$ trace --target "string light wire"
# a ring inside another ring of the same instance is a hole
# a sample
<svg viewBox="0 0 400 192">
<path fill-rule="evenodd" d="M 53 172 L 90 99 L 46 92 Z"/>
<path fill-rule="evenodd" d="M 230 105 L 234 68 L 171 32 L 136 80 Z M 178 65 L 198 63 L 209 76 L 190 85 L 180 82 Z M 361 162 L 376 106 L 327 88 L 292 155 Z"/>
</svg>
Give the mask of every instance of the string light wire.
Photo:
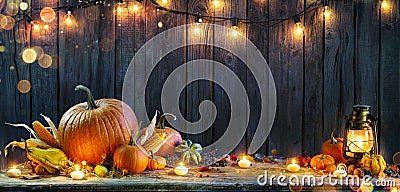
<svg viewBox="0 0 400 192">
<path fill-rule="evenodd" d="M 159 4 L 154 0 L 148 0 L 153 4 L 157 10 L 163 11 L 175 14 L 186 15 L 191 16 L 195 18 L 200 18 L 205 21 L 215 23 L 224 22 L 229 20 L 232 21 L 237 19 L 238 23 L 251 24 L 258 24 L 265 27 L 272 27 L 281 23 L 292 19 L 296 16 L 301 16 L 316 9 L 321 5 L 324 5 L 325 0 L 316 1 L 310 4 L 307 8 L 300 12 L 292 15 L 285 18 L 278 18 L 266 20 L 259 21 L 251 20 L 247 18 L 227 17 L 215 16 L 205 15 L 201 15 L 198 13 L 193 13 L 179 10 L 171 9 L 164 7 Z M 102 1 L 91 1 L 75 5 L 70 5 L 60 6 L 52 8 L 55 11 L 65 10 L 70 9 L 70 10 L 75 9 L 84 8 L 92 6 L 104 5 L 108 4 L 106 0 Z M 42 8 L 30 8 L 31 10 L 25 14 L 38 14 Z M 115 0 L 116 3 L 121 2 L 121 0 Z M 142 3 L 142 0 L 135 0 L 141 3 Z M 24 20 L 23 18 L 17 21 L 18 22 Z"/>
</svg>

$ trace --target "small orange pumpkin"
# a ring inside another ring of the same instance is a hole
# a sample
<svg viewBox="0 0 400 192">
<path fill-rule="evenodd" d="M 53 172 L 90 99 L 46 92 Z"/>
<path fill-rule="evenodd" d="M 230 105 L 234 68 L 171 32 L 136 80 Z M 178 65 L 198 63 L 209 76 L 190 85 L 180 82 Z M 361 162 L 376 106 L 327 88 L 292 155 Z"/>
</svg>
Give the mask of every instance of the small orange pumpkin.
<svg viewBox="0 0 400 192">
<path fill-rule="evenodd" d="M 151 155 L 151 159 L 150 157 L 147 167 L 147 169 L 152 171 L 156 170 L 160 170 L 164 168 L 165 168 L 166 164 L 166 159 L 160 156 L 154 156 L 153 152 L 151 151 L 150 150 Z"/>
<path fill-rule="evenodd" d="M 168 116 L 173 118 L 175 119 L 177 118 L 173 115 L 169 113 L 166 113 L 161 116 L 159 121 L 154 130 L 157 133 L 161 133 L 161 132 L 166 134 L 166 137 L 170 136 L 168 135 L 173 135 L 165 144 L 161 146 L 159 150 L 155 153 L 155 155 L 162 156 L 171 155 L 175 153 L 175 147 L 182 143 L 182 138 L 179 132 L 174 129 L 169 127 L 165 127 L 164 122 L 165 122 L 165 118 Z"/>
<path fill-rule="evenodd" d="M 114 166 L 115 166 L 120 170 L 126 170 L 130 173 L 133 174 L 137 174 L 142 172 L 147 168 L 148 162 L 148 157 L 145 151 L 141 146 L 137 145 L 130 145 L 124 144 L 120 146 L 119 146 L 114 153 L 113 160 Z"/>
<path fill-rule="evenodd" d="M 332 173 L 337 169 L 336 166 L 337 165 L 331 164 L 325 167 L 327 168 L 325 169 L 328 173 Z"/>
<path fill-rule="evenodd" d="M 336 138 L 334 137 L 334 133 L 332 130 L 330 137 L 330 139 L 324 142 L 321 147 L 322 151 L 322 154 L 324 154 L 332 156 L 335 160 L 336 163 L 345 163 L 346 161 L 346 160 L 343 155 L 343 138 Z"/>
<path fill-rule="evenodd" d="M 315 168 L 319 170 L 325 170 L 327 166 L 336 164 L 335 163 L 335 161 L 333 157 L 329 155 L 322 154 L 318 154 L 320 155 L 317 155 L 312 158 L 310 163 L 311 167 Z"/>
</svg>

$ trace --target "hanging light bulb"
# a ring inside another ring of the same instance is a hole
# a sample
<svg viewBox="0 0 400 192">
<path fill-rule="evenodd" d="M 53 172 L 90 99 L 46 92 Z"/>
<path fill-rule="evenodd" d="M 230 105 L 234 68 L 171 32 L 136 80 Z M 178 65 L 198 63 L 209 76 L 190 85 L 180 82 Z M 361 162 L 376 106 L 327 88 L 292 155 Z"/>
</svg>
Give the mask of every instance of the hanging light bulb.
<svg viewBox="0 0 400 192">
<path fill-rule="evenodd" d="M 140 8 L 138 4 L 137 6 L 136 4 L 132 6 L 132 10 L 135 12 L 138 12 Z"/>
<path fill-rule="evenodd" d="M 48 29 L 49 31 L 50 27 L 48 24 L 44 24 L 43 27 L 43 29 L 47 31 Z"/>
<path fill-rule="evenodd" d="M 75 24 L 75 19 L 73 15 L 72 16 L 72 12 L 71 10 L 67 10 L 67 13 L 65 17 L 65 23 L 67 26 L 71 26 Z"/>
<path fill-rule="evenodd" d="M 123 0 L 117 0 L 117 6 L 116 11 L 118 14 L 122 14 L 124 12 L 124 8 L 123 5 L 125 4 Z"/>
<path fill-rule="evenodd" d="M 195 22 L 198 23 L 202 23 L 203 21 L 201 16 L 199 15 L 198 14 L 195 18 Z"/>
<path fill-rule="evenodd" d="M 232 30 L 232 36 L 234 36 L 234 37 L 240 34 L 239 33 L 237 30 L 238 30 L 238 25 L 239 19 L 237 17 L 233 17 L 231 20 L 233 32 Z"/>
<path fill-rule="evenodd" d="M 325 19 L 329 19 L 331 15 L 331 11 L 329 7 L 329 0 L 324 0 L 324 4 L 323 2 L 324 6 L 324 15 Z"/>
<path fill-rule="evenodd" d="M 161 0 L 161 3 L 159 3 L 163 6 L 167 5 L 168 4 L 168 0 Z"/>
<path fill-rule="evenodd" d="M 233 17 L 231 20 L 232 26 L 232 28 L 236 30 L 237 28 L 238 30 L 238 23 L 239 21 L 237 17 Z"/>
<path fill-rule="evenodd" d="M 296 25 L 295 34 L 296 36 L 300 36 L 299 37 L 304 35 L 304 28 L 302 24 L 301 23 L 300 17 L 301 16 L 297 15 L 294 17 L 294 21 Z"/>
<path fill-rule="evenodd" d="M 32 31 L 36 33 L 40 33 L 41 29 L 41 26 L 38 24 L 33 23 L 35 22 L 30 23 L 32 24 Z"/>
<path fill-rule="evenodd" d="M 220 0 L 213 0 L 213 2 L 212 3 L 215 8 L 217 8 L 222 5 L 221 4 Z"/>
<path fill-rule="evenodd" d="M 387 1 L 389 0 L 383 0 L 379 3 L 381 3 L 380 6 L 382 11 L 389 11 L 391 8 L 391 6 L 389 2 Z"/>
</svg>

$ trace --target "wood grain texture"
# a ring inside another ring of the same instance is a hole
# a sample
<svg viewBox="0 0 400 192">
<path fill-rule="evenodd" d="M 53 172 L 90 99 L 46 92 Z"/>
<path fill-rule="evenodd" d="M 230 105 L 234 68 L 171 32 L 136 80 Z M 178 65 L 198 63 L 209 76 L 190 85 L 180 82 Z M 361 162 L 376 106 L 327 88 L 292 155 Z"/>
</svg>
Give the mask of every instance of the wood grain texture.
<svg viewBox="0 0 400 192">
<path fill-rule="evenodd" d="M 321 149 L 320 146 L 324 142 L 326 137 L 323 136 L 323 120 L 324 116 L 323 109 L 323 97 L 321 97 L 324 91 L 323 79 L 324 79 L 324 55 L 323 51 L 324 43 L 321 39 L 324 39 L 324 18 L 324 11 L 322 7 L 307 13 L 304 17 L 305 23 L 304 25 L 307 30 L 305 30 L 304 64 L 303 75 L 304 78 L 303 97 L 304 102 L 303 107 L 302 142 L 302 149 L 304 154 L 315 155 L 311 153 L 319 153 Z M 307 2 L 306 7 L 309 6 Z"/>
<path fill-rule="evenodd" d="M 277 92 L 277 110 L 274 125 L 270 134 L 270 149 L 276 148 L 281 154 L 285 154 L 289 156 L 301 155 L 302 131 L 302 124 L 303 84 L 303 37 L 295 36 L 294 31 L 296 26 L 293 20 L 286 21 L 271 27 L 269 36 L 270 48 L 270 53 L 269 62 L 271 70 L 275 80 Z M 269 6 L 270 14 L 270 19 L 285 17 L 289 17 L 303 10 L 303 1 L 285 1 L 278 2 L 272 1 Z M 302 17 L 302 24 L 305 18 Z"/>
<path fill-rule="evenodd" d="M 247 69 L 247 93 L 249 98 L 250 106 L 250 119 L 247 133 L 246 146 L 249 146 L 252 140 L 255 136 L 255 132 L 258 126 L 260 119 L 261 108 L 266 106 L 261 106 L 261 100 L 260 93 L 257 82 L 255 82 L 255 79 L 251 79 L 252 73 Z M 248 39 L 255 45 L 264 57 L 269 65 L 269 43 L 268 39 L 269 33 L 269 28 L 267 28 L 261 24 L 254 23 L 250 23 L 246 25 Z M 252 20 L 263 21 L 268 21 L 269 17 L 269 1 L 248 1 L 247 10 L 247 18 Z M 268 140 L 259 150 L 259 154 L 268 154 Z"/>
<path fill-rule="evenodd" d="M 347 15 L 353 15 L 355 7 L 354 1 L 348 0 L 350 1 L 338 1 L 332 5 L 332 12 L 331 19 L 326 20 L 325 27 L 324 67 L 324 79 L 323 106 L 324 122 L 322 130 L 323 131 L 322 136 L 327 139 L 332 130 L 335 129 L 335 135 L 339 137 L 344 137 L 345 116 L 352 112 L 352 107 L 354 104 L 354 92 L 355 88 L 354 81 L 354 73 L 353 68 L 354 64 L 355 28 L 353 25 L 353 18 Z"/>
<path fill-rule="evenodd" d="M 400 125 L 399 121 L 400 117 L 399 109 L 400 103 L 400 99 L 399 95 L 400 91 L 400 39 L 399 35 L 400 29 L 400 16 L 398 11 L 400 7 L 400 1 L 393 1 L 391 5 L 391 9 L 387 11 L 383 10 L 381 13 L 381 22 L 380 26 L 381 32 L 380 37 L 380 49 L 379 86 L 379 104 L 380 110 L 378 115 L 379 117 L 379 135 L 380 153 L 387 159 L 391 161 L 394 153 L 400 151 L 398 143 L 398 133 L 397 129 Z"/>
<path fill-rule="evenodd" d="M 376 115 L 378 111 L 378 105 L 377 96 L 378 92 L 377 88 L 379 57 L 379 13 L 379 1 L 369 1 L 357 0 L 356 3 L 355 18 L 356 22 L 355 25 L 356 31 L 354 72 L 355 76 L 355 104 L 365 104 L 371 106 L 370 113 Z"/>
<path fill-rule="evenodd" d="M 25 80 L 30 81 L 31 79 L 30 73 L 31 65 L 24 63 L 19 55 L 29 42 L 18 43 L 13 37 L 22 30 L 26 31 L 28 25 L 24 22 L 16 24 L 15 29 L 17 30 L 3 31 L 0 40 L 6 48 L 4 52 L 0 53 L 0 64 L 1 68 L 0 75 L 1 82 L 0 83 L 0 93 L 2 101 L 2 107 L 0 118 L 1 137 L 0 144 L 2 150 L 9 142 L 23 138 L 29 138 L 29 134 L 22 128 L 18 128 L 5 125 L 6 122 L 15 123 L 21 123 L 30 124 L 31 120 L 31 92 L 23 93 L 19 92 L 17 88 L 18 84 L 21 80 Z M 0 166 L 3 168 L 26 160 L 24 153 L 24 151 L 17 149 L 6 158 L 0 157 Z M 30 39 L 29 35 L 26 39 Z"/>
<path fill-rule="evenodd" d="M 61 19 L 60 30 L 64 31 L 60 35 L 60 56 L 61 64 L 59 69 L 60 79 L 60 113 L 61 115 L 68 109 L 75 104 L 86 101 L 84 96 L 79 93 L 74 91 L 75 87 L 80 84 L 87 86 L 91 89 L 95 99 L 104 98 L 109 98 L 114 97 L 114 78 L 115 66 L 112 64 L 115 63 L 114 53 L 115 43 L 115 27 L 113 5 L 99 5 L 101 15 L 93 21 L 85 20 L 86 14 L 84 9 L 77 9 L 73 12 L 76 19 L 76 25 L 71 27 L 66 26 Z M 64 16 L 64 12 L 60 12 L 60 17 Z M 77 4 L 73 1 L 70 1 L 71 4 Z"/>
<path fill-rule="evenodd" d="M 45 68 L 41 67 L 37 61 L 31 65 L 31 81 L 32 87 L 31 91 L 32 97 L 32 113 L 31 111 L 32 120 L 38 120 L 47 126 L 47 122 L 39 115 L 42 113 L 51 118 L 55 125 L 58 125 L 58 116 L 59 118 L 58 103 L 59 99 L 58 90 L 59 80 L 58 75 L 58 71 L 54 66 L 58 66 L 58 59 L 54 59 L 52 62 L 52 66 Z M 45 54 L 58 58 L 58 36 L 53 34 L 58 34 L 58 20 L 59 22 L 58 11 L 56 17 L 52 22 L 48 23 L 50 28 L 48 32 L 44 30 L 40 33 L 32 32 L 31 41 L 31 46 L 38 46 L 42 48 Z M 50 0 L 45 1 L 32 1 L 32 7 L 37 8 L 49 6 L 54 7 L 58 6 L 58 3 Z M 33 18 L 36 20 L 41 19 L 37 16 Z M 46 100 L 46 103 L 42 102 Z"/>
<path fill-rule="evenodd" d="M 201 116 L 199 110 L 200 103 L 206 100 L 214 101 L 214 96 L 213 83 L 210 81 L 196 81 L 189 84 L 188 79 L 198 76 L 205 76 L 214 74 L 214 71 L 212 67 L 202 67 L 202 63 L 196 63 L 192 69 L 188 69 L 185 65 L 186 70 L 186 74 L 183 75 L 187 84 L 184 94 L 184 96 L 180 102 L 185 112 L 187 121 L 192 122 L 196 122 L 200 120 L 200 118 L 209 119 L 211 114 L 210 113 L 206 113 Z M 214 47 L 202 45 L 193 45 L 185 47 L 185 53 L 186 55 L 185 62 L 195 62 L 195 60 L 204 59 L 213 60 L 213 56 Z M 210 15 L 211 11 L 209 1 L 205 0 L 195 0 L 191 1 L 188 1 L 187 8 L 188 12 L 197 13 L 201 15 Z M 204 146 L 210 145 L 214 138 L 213 130 L 217 130 L 215 125 L 200 134 L 185 134 L 185 137 L 203 145 Z M 214 33 L 205 29 L 201 29 L 201 35 L 205 35 L 206 42 L 212 43 L 214 35 Z M 186 39 L 192 38 L 197 35 L 193 33 L 189 27 L 186 28 L 188 30 Z M 187 24 L 194 23 L 196 18 L 192 16 L 188 16 L 186 22 Z M 191 127 L 192 130 L 199 130 L 206 125 L 200 123 L 198 127 Z M 188 130 L 189 125 L 185 125 L 185 130 Z"/>
<path fill-rule="evenodd" d="M 254 43 L 267 60 L 276 84 L 278 102 L 274 125 L 268 140 L 259 152 L 266 155 L 274 147 L 284 156 L 300 155 L 304 150 L 310 155 L 319 153 L 321 143 L 328 137 L 332 129 L 336 130 L 336 136 L 344 136 L 345 116 L 352 112 L 352 106 L 359 103 L 371 105 L 371 113 L 379 116 L 380 134 L 380 150 L 389 163 L 393 153 L 399 150 L 396 145 L 399 114 L 400 57 L 399 48 L 399 2 L 394 0 L 390 11 L 379 13 L 379 1 L 352 0 L 330 1 L 332 12 L 331 18 L 322 20 L 322 6 L 300 18 L 305 28 L 305 37 L 295 37 L 293 19 L 268 27 L 255 23 L 239 25 L 239 31 Z M 0 53 L 0 128 L 0 150 L 10 141 L 30 137 L 25 130 L 4 125 L 5 122 L 30 124 L 34 120 L 43 120 L 38 114 L 43 113 L 57 123 L 63 113 L 72 106 L 85 100 L 85 96 L 74 91 L 76 85 L 83 84 L 91 88 L 96 99 L 110 97 L 121 99 L 124 77 L 133 57 L 146 42 L 160 33 L 177 26 L 194 22 L 194 16 L 178 15 L 157 10 L 149 0 L 140 2 L 128 0 L 125 9 L 126 15 L 115 15 L 114 3 L 98 5 L 94 7 L 72 10 L 78 25 L 69 30 L 64 23 L 65 9 L 57 12 L 57 19 L 50 24 L 50 31 L 38 34 L 33 33 L 24 44 L 17 43 L 14 37 L 23 32 L 30 34 L 30 26 L 22 21 L 11 31 L 0 31 L 0 44 L 6 47 L 5 51 Z M 250 122 L 247 132 L 234 153 L 244 153 L 252 139 L 258 124 L 260 94 L 254 78 L 243 62 L 230 52 L 219 48 L 198 45 L 180 48 L 163 57 L 149 77 L 145 75 L 150 69 L 143 65 L 135 65 L 133 72 L 135 76 L 134 89 L 146 85 L 146 111 L 136 96 L 132 106 L 137 116 L 152 117 L 155 110 L 161 110 L 161 89 L 169 74 L 184 63 L 198 59 L 208 59 L 220 62 L 236 73 L 246 89 L 250 102 L 250 110 L 242 113 L 250 115 Z M 254 0 L 221 0 L 221 7 L 214 7 L 211 0 L 191 0 L 187 1 L 171 0 L 165 6 L 175 9 L 208 15 L 245 18 L 253 20 L 270 20 L 288 17 L 304 10 L 313 0 L 290 1 Z M 199 81 L 187 85 L 181 94 L 179 107 L 182 114 L 188 121 L 197 121 L 200 116 L 198 112 L 199 104 L 209 98 L 218 108 L 217 119 L 211 128 L 199 135 L 181 133 L 185 137 L 206 146 L 221 137 L 229 123 L 231 108 L 228 97 L 222 87 L 210 81 Z M 52 56 L 54 65 L 47 69 L 40 68 L 37 61 L 28 65 L 22 62 L 19 55 L 25 46 L 42 46 L 46 53 Z M 23 161 L 25 156 L 20 149 L 6 159 L 0 158 L 0 168 Z M 204 70 L 188 70 L 179 76 L 180 81 L 187 82 L 187 78 L 199 74 L 211 74 L 216 78 L 215 68 L 211 67 Z M 29 80 L 32 86 L 31 91 L 23 95 L 17 89 L 17 83 L 23 79 Z M 49 0 L 38 0 L 31 3 L 33 7 L 56 6 L 57 2 Z M 222 37 L 228 44 L 233 42 L 232 36 L 216 37 L 211 31 L 208 38 L 210 42 Z M 59 5 L 77 4 L 78 0 L 62 0 Z M 226 20 L 215 24 L 231 27 L 231 20 Z M 141 7 L 135 14 L 132 9 L 133 3 Z M 158 50 L 145 50 L 155 56 Z M 189 39 L 189 32 L 184 35 L 183 41 Z M 164 24 L 161 28 L 157 26 L 159 20 Z M 188 125 L 182 125 L 184 131 Z M 40 19 L 37 14 L 33 19 Z"/>
</svg>

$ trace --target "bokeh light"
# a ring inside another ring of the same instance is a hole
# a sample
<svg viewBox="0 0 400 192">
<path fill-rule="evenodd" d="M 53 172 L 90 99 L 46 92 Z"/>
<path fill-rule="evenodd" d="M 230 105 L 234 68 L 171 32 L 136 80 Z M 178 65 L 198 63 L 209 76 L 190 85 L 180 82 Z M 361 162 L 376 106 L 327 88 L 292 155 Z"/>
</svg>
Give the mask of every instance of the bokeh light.
<svg viewBox="0 0 400 192">
<path fill-rule="evenodd" d="M 44 55 L 44 53 L 43 49 L 39 46 L 33 46 L 32 48 L 36 53 L 36 58 L 37 60 L 41 59 Z"/>
<path fill-rule="evenodd" d="M 163 27 L 163 24 L 160 20 L 157 24 L 158 27 L 161 28 Z"/>
<path fill-rule="evenodd" d="M 22 93 L 26 93 L 30 91 L 31 87 L 31 85 L 29 81 L 27 80 L 22 80 L 18 82 L 17 87 L 18 91 Z"/>
<path fill-rule="evenodd" d="M 46 7 L 42 9 L 40 13 L 40 17 L 42 21 L 47 22 L 52 22 L 55 18 L 56 15 L 54 10 L 50 7 Z"/>
<path fill-rule="evenodd" d="M 1 53 L 5 51 L 6 49 L 7 48 L 3 45 L 0 45 L 0 51 Z"/>
<path fill-rule="evenodd" d="M 11 16 L 13 16 L 17 14 L 19 10 L 19 4 L 18 4 L 14 2 L 9 2 L 11 1 L 7 2 L 7 5 L 5 10 L 5 14 Z"/>
<path fill-rule="evenodd" d="M 5 15 L 1 14 L 0 15 L 0 27 L 1 29 L 5 27 L 7 24 L 7 17 Z"/>
<path fill-rule="evenodd" d="M 62 61 L 60 57 L 57 55 L 53 55 L 51 56 L 52 58 L 52 64 L 50 68 L 55 69 L 61 68 L 59 67 L 62 65 Z"/>
<path fill-rule="evenodd" d="M 19 6 L 21 10 L 25 11 L 26 10 L 28 9 L 29 5 L 27 2 L 21 2 Z"/>
<path fill-rule="evenodd" d="M 100 11 L 98 7 L 96 6 L 90 6 L 90 7 L 83 9 L 85 10 L 85 14 L 87 19 L 93 21 L 98 19 L 100 15 Z"/>
<path fill-rule="evenodd" d="M 99 43 L 99 48 L 104 52 L 108 52 L 112 50 L 114 46 L 114 42 L 113 40 L 108 38 L 103 38 L 105 39 L 101 39 Z"/>
<path fill-rule="evenodd" d="M 6 16 L 6 25 L 2 28 L 5 30 L 9 30 L 13 29 L 13 28 L 15 24 L 15 22 L 14 18 L 10 16 Z"/>
<path fill-rule="evenodd" d="M 48 67 L 52 66 L 52 57 L 50 55 L 46 54 L 45 54 L 38 60 L 40 67 L 45 68 L 50 68 Z"/>
<path fill-rule="evenodd" d="M 35 50 L 31 48 L 26 48 L 22 53 L 22 59 L 24 62 L 29 64 L 34 62 L 36 59 L 37 55 Z"/>
</svg>

